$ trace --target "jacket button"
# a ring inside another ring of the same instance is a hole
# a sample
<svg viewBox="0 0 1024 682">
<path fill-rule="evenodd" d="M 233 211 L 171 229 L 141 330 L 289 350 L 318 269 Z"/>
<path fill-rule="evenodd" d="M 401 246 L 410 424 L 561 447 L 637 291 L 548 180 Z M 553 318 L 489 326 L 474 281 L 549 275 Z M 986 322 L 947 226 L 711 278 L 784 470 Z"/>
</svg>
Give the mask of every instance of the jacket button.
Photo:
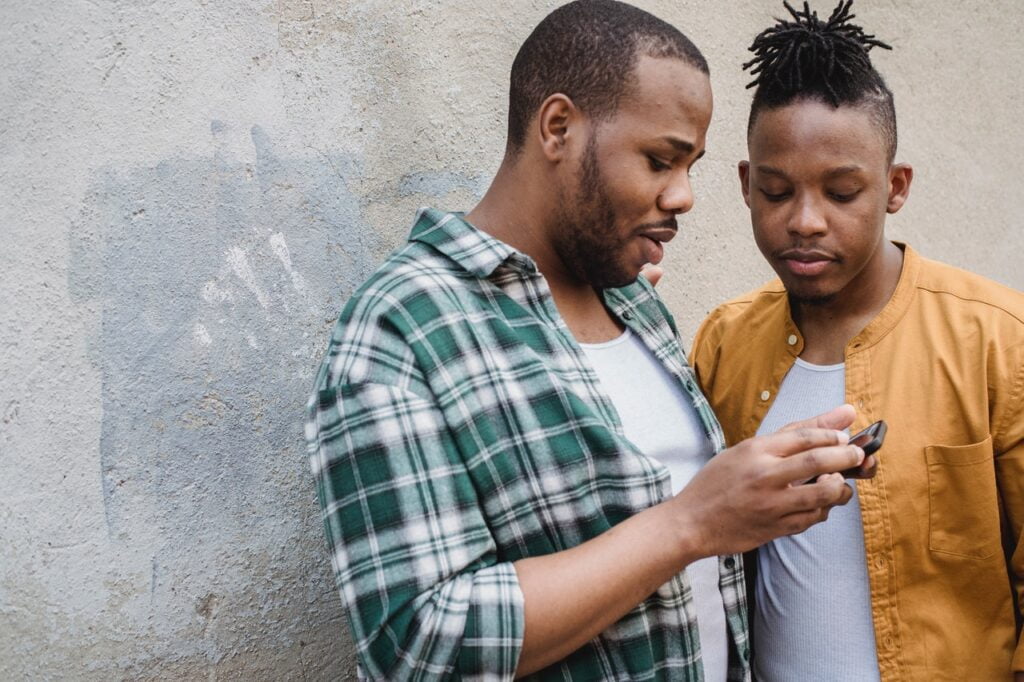
<svg viewBox="0 0 1024 682">
<path fill-rule="evenodd" d="M 761 401 L 767 401 L 770 397 L 770 392 L 766 390 L 765 390 L 761 392 L 760 397 Z"/>
<path fill-rule="evenodd" d="M 792 346 L 797 344 L 798 339 L 797 335 L 791 334 L 788 338 L 787 340 L 788 344 Z"/>
</svg>

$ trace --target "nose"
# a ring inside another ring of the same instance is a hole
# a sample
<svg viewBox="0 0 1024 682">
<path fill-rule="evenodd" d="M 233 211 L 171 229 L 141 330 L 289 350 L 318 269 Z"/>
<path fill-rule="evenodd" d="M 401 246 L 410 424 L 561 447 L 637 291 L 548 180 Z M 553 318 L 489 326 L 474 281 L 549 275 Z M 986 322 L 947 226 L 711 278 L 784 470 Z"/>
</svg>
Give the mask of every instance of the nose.
<svg viewBox="0 0 1024 682">
<path fill-rule="evenodd" d="M 805 196 L 803 199 L 794 203 L 794 210 L 790 220 L 789 231 L 794 234 L 806 237 L 827 233 L 827 222 L 822 207 L 811 197 Z"/>
<path fill-rule="evenodd" d="M 677 214 L 685 213 L 692 209 L 694 200 L 690 179 L 688 172 L 680 172 L 673 177 L 658 196 L 657 205 L 660 210 L 668 213 Z"/>
</svg>

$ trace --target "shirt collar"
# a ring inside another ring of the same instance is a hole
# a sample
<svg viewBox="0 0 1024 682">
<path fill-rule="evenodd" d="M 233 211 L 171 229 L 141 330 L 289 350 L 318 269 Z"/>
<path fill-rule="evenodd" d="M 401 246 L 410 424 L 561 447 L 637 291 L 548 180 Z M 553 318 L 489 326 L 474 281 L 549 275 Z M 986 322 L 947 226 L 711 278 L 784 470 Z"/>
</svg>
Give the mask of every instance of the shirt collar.
<svg viewBox="0 0 1024 682">
<path fill-rule="evenodd" d="M 896 289 L 886 305 L 848 345 L 849 352 L 865 349 L 875 344 L 893 329 L 905 314 L 913 299 L 917 289 L 917 280 L 920 267 L 920 256 L 908 245 L 901 242 L 892 242 L 903 251 L 903 263 Z"/>
<path fill-rule="evenodd" d="M 469 272 L 482 279 L 488 278 L 504 263 L 523 274 L 530 275 L 538 272 L 535 262 L 528 256 L 470 224 L 461 213 L 451 213 L 425 207 L 418 212 L 408 240 L 427 244 L 446 256 Z"/>
</svg>

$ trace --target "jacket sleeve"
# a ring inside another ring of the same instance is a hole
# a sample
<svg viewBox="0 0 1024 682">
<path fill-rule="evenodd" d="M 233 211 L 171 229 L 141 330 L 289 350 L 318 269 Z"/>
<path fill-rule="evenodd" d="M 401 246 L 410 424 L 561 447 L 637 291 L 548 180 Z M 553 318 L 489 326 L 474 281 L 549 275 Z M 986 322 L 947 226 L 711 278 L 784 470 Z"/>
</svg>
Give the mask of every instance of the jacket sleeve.
<svg viewBox="0 0 1024 682">
<path fill-rule="evenodd" d="M 438 405 L 402 387 L 373 383 L 329 387 L 314 394 L 307 409 L 306 436 L 336 582 L 345 604 L 363 672 L 371 679 L 421 680 L 463 676 L 512 679 L 518 663 L 524 631 L 523 598 L 513 565 L 496 561 L 496 546 L 468 473 Z"/>
</svg>

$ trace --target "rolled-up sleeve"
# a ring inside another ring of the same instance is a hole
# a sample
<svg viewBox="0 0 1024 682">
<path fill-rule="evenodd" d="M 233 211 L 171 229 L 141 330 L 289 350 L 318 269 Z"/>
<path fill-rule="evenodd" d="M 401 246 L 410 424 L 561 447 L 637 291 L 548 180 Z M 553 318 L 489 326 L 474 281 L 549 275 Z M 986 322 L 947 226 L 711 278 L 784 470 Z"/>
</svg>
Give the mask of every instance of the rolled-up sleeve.
<svg viewBox="0 0 1024 682">
<path fill-rule="evenodd" d="M 464 679 L 512 679 L 518 662 L 524 630 L 523 598 L 512 563 L 497 561 L 496 547 L 470 476 L 438 406 L 405 388 L 371 383 L 331 387 L 317 392 L 307 408 L 306 436 L 336 582 L 346 605 L 363 672 L 372 679 L 434 679 L 452 674 Z"/>
</svg>

